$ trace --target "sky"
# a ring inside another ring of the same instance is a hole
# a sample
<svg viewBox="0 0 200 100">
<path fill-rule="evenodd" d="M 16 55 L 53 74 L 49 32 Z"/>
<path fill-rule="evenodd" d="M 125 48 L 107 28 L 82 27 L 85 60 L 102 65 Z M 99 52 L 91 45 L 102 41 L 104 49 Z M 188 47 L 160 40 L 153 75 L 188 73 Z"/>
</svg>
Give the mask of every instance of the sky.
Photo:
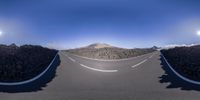
<svg viewBox="0 0 200 100">
<path fill-rule="evenodd" d="M 200 37 L 196 34 L 199 29 L 200 31 L 200 0 L 0 0 L 0 32 L 3 32 L 0 36 L 0 44 L 8 44 L 15 43 L 19 45 L 27 44 L 40 45 L 52 48 L 61 49 L 66 49 L 84 46 L 94 43 L 105 43 L 120 47 L 129 48 L 137 48 L 135 47 L 144 48 L 154 46 L 163 46 L 171 44 L 190 44 L 194 43 L 196 44 L 200 43 Z"/>
</svg>

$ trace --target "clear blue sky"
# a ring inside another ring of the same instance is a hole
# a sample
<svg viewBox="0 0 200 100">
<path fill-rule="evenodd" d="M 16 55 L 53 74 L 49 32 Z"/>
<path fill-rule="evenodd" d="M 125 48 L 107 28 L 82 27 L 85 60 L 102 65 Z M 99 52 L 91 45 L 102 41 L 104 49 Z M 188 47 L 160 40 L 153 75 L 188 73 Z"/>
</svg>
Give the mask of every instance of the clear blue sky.
<svg viewBox="0 0 200 100">
<path fill-rule="evenodd" d="M 4 33 L 0 37 L 0 44 L 6 44 L 15 43 L 19 45 L 26 44 L 36 44 L 58 48 L 71 48 L 88 45 L 89 44 L 99 42 L 127 48 L 142 47 L 149 47 L 154 45 L 161 46 L 172 44 L 181 44 L 200 43 L 200 37 L 196 35 L 196 31 L 200 29 L 200 0 L 0 0 L 0 30 Z"/>
</svg>

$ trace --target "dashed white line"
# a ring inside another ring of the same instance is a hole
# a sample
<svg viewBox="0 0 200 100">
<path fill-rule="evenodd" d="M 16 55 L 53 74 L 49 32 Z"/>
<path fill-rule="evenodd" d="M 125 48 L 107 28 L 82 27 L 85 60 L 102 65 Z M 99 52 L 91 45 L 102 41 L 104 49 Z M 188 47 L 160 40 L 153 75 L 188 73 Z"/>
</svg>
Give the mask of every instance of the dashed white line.
<svg viewBox="0 0 200 100">
<path fill-rule="evenodd" d="M 131 67 L 134 68 L 146 62 L 148 60 L 146 59 L 137 64 Z"/>
<path fill-rule="evenodd" d="M 83 64 L 78 63 L 83 67 L 91 70 L 102 72 L 118 72 L 118 70 L 103 70 L 89 67 Z M 68 57 L 71 61 L 75 62 L 77 61 L 72 58 L 64 54 L 64 56 Z"/>
<path fill-rule="evenodd" d="M 77 60 L 72 59 L 74 58 L 68 57 L 71 61 L 75 62 Z"/>
<path fill-rule="evenodd" d="M 104 70 L 93 68 L 87 66 L 83 64 L 79 64 L 83 67 L 91 70 L 102 72 L 118 72 L 118 70 Z"/>
</svg>

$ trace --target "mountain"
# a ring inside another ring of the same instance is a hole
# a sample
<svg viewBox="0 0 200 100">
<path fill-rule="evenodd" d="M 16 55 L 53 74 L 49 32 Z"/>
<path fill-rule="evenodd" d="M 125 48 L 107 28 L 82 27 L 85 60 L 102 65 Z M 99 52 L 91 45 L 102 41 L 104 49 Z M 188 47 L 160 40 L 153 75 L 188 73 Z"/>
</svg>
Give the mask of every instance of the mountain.
<svg viewBox="0 0 200 100">
<path fill-rule="evenodd" d="M 84 47 L 75 49 L 65 50 L 65 52 L 81 56 L 97 59 L 120 59 L 133 57 L 138 56 L 149 53 L 153 52 L 156 50 L 153 48 L 146 48 L 142 49 L 138 48 L 134 49 L 127 49 L 115 47 L 104 43 L 97 43 Z"/>
<path fill-rule="evenodd" d="M 92 48 L 96 49 L 105 48 L 111 48 L 115 47 L 108 44 L 102 43 L 95 43 L 93 44 L 92 44 L 88 46 L 85 47 L 88 48 Z"/>
</svg>

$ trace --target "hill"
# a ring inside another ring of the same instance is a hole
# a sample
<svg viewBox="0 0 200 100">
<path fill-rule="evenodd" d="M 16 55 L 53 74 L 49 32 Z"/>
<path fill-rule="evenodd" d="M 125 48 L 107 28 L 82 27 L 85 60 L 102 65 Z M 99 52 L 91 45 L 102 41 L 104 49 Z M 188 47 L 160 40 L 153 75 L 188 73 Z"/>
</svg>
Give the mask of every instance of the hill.
<svg viewBox="0 0 200 100">
<path fill-rule="evenodd" d="M 153 48 L 145 48 L 141 49 L 143 48 L 129 49 L 121 48 L 109 45 L 104 43 L 104 44 L 99 43 L 95 43 L 85 47 L 74 49 L 66 50 L 67 53 L 69 53 L 81 56 L 97 59 L 120 59 L 133 57 L 138 56 L 149 53 L 153 52 L 156 50 Z"/>
<path fill-rule="evenodd" d="M 108 44 L 102 43 L 94 43 L 96 44 L 91 44 L 91 45 L 84 47 L 87 48 L 97 49 L 104 48 L 112 48 L 114 47 Z"/>
</svg>

